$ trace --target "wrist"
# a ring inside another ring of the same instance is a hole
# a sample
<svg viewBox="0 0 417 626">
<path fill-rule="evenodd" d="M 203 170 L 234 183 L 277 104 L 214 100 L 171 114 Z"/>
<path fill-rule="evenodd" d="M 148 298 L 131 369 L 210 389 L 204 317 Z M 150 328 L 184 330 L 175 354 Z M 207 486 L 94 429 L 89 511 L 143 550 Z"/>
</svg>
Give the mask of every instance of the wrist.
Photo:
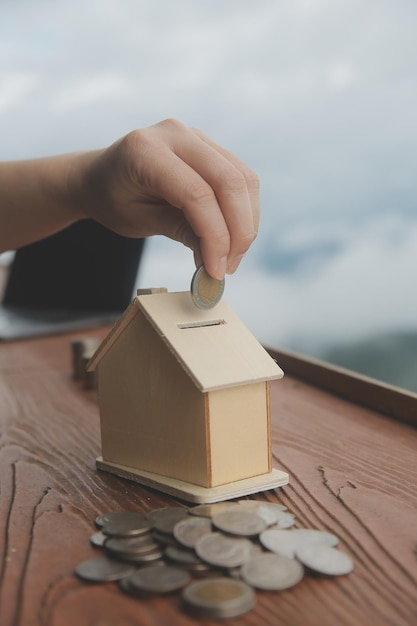
<svg viewBox="0 0 417 626">
<path fill-rule="evenodd" d="M 91 217 L 91 210 L 97 202 L 94 190 L 94 171 L 97 160 L 103 151 L 100 150 L 76 153 L 72 155 L 68 166 L 66 190 L 67 190 L 68 206 L 75 220 L 85 219 Z"/>
</svg>

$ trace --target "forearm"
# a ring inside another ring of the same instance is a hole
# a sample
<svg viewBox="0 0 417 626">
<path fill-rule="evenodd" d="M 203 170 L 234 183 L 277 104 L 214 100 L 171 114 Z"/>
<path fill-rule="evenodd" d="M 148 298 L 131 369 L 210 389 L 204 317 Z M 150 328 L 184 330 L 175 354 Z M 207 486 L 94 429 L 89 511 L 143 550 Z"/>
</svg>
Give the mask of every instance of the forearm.
<svg viewBox="0 0 417 626">
<path fill-rule="evenodd" d="M 79 161 L 87 157 L 87 154 L 73 154 L 41 159 L 0 163 L 0 252 L 17 248 L 38 240 L 62 229 L 85 216 L 80 208 L 75 185 Z"/>
<path fill-rule="evenodd" d="M 210 276 L 221 279 L 226 272 L 233 273 L 256 236 L 259 222 L 259 182 L 257 176 L 239 159 L 219 146 L 198 130 L 188 128 L 176 120 L 166 120 L 148 128 L 133 131 L 104 150 L 90 151 L 31 161 L 0 163 L 0 252 L 17 248 L 50 235 L 81 219 L 91 218 L 121 235 L 129 237 L 146 237 L 154 235 L 164 235 L 188 245 L 203 262 Z"/>
</svg>

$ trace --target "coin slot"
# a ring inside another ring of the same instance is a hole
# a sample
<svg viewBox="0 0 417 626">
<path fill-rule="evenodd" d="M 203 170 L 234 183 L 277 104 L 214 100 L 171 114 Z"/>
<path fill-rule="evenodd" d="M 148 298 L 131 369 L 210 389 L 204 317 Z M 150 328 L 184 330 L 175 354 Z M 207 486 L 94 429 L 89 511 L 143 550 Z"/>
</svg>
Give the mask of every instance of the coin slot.
<svg viewBox="0 0 417 626">
<path fill-rule="evenodd" d="M 225 320 L 206 320 L 208 321 L 203 321 L 187 323 L 181 323 L 177 324 L 178 328 L 181 329 L 187 329 L 205 327 L 218 326 L 222 325 L 226 323 Z"/>
</svg>

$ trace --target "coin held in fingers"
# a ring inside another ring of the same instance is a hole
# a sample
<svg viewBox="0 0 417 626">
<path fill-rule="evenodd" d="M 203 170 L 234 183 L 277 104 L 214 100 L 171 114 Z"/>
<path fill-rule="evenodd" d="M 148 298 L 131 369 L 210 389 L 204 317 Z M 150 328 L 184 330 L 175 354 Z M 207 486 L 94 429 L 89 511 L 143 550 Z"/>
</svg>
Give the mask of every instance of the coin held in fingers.
<svg viewBox="0 0 417 626">
<path fill-rule="evenodd" d="M 208 274 L 203 265 L 201 265 L 194 273 L 191 283 L 191 293 L 192 299 L 196 307 L 200 309 L 207 310 L 213 308 L 220 300 L 224 292 L 225 283 L 225 279 L 219 280 L 212 277 Z"/>
</svg>

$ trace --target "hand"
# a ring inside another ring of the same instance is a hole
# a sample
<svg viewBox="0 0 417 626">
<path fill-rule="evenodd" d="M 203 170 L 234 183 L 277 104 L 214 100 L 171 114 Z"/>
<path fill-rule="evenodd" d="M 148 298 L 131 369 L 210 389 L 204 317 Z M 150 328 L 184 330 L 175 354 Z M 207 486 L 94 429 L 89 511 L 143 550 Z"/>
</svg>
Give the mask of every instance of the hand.
<svg viewBox="0 0 417 626">
<path fill-rule="evenodd" d="M 181 242 L 193 250 L 197 263 L 202 260 L 207 270 L 213 277 L 222 278 L 226 272 L 233 273 L 257 235 L 259 220 L 259 183 L 256 175 L 236 157 L 216 144 L 198 130 L 188 128 L 174 120 L 166 120 L 148 128 L 131 132 L 104 151 L 86 153 L 79 185 L 84 213 L 120 234 L 133 237 L 143 237 L 160 234 Z"/>
</svg>

